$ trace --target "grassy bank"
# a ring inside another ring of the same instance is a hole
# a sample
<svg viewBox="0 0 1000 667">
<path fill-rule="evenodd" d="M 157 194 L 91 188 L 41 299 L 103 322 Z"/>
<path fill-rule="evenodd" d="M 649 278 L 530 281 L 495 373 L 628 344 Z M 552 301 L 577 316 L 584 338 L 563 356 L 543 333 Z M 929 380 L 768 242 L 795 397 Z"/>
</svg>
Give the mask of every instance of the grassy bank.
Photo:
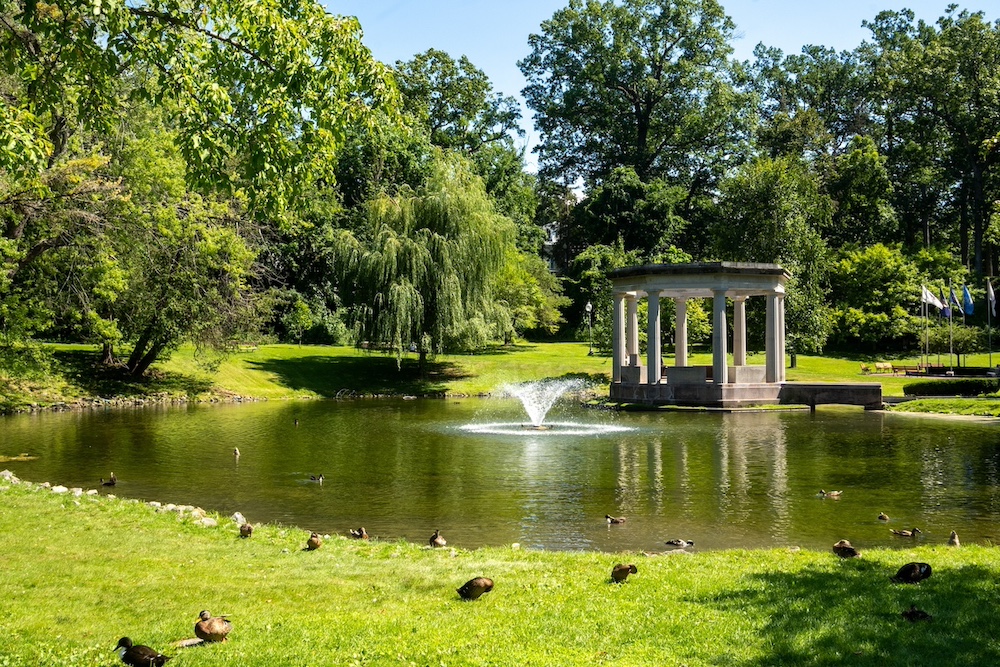
<svg viewBox="0 0 1000 667">
<path fill-rule="evenodd" d="M 1000 590 L 1000 552 L 988 546 L 923 546 L 902 551 L 866 550 L 862 559 L 842 561 L 830 553 L 784 549 L 665 555 L 525 552 L 508 547 L 475 550 L 429 549 L 401 542 L 359 542 L 333 536 L 316 552 L 304 552 L 305 530 L 261 525 L 249 540 L 238 539 L 235 524 L 220 516 L 217 529 L 196 525 L 194 520 L 124 500 L 63 495 L 22 484 L 0 483 L 0 560 L 5 566 L 0 582 L 0 665 L 98 666 L 116 664 L 112 648 L 122 634 L 176 656 L 172 665 L 595 665 L 982 665 L 1000 662 L 1000 644 L 993 637 L 994 609 Z M 229 614 L 236 627 L 227 644 L 170 650 L 171 642 L 189 637 L 200 609 Z M 934 576 L 915 587 L 890 583 L 889 576 L 911 559 L 933 564 Z M 480 574 L 495 579 L 495 590 L 474 602 L 462 602 L 454 589 Z M 621 586 L 607 582 L 615 562 L 635 562 L 639 572 Z M 934 615 L 933 623 L 911 624 L 898 615 L 912 603 Z"/>
<path fill-rule="evenodd" d="M 359 395 L 476 395 L 494 392 L 505 383 L 555 377 L 580 377 L 588 380 L 597 394 L 605 394 L 611 375 L 610 357 L 590 354 L 586 343 L 527 343 L 468 355 L 441 355 L 433 359 L 421 376 L 415 355 L 407 355 L 398 367 L 395 357 L 345 347 L 272 345 L 237 352 L 208 367 L 192 348 L 184 348 L 154 367 L 151 377 L 136 382 L 116 371 L 97 367 L 98 348 L 85 346 L 49 346 L 52 356 L 48 369 L 17 377 L 0 369 L 0 412 L 101 398 L 128 402 L 147 399 L 216 400 L 237 396 L 261 399 L 317 398 Z M 798 355 L 796 367 L 787 369 L 788 380 L 818 382 L 880 382 L 885 396 L 903 396 L 903 386 L 915 378 L 885 374 L 862 374 L 859 361 L 852 359 Z M 960 401 L 935 406 L 948 412 L 987 409 L 982 402 Z M 690 356 L 691 364 L 712 364 L 710 353 L 697 353 Z M 964 360 L 967 365 L 986 365 L 988 357 L 980 354 Z M 763 354 L 751 355 L 750 364 L 763 363 Z M 918 359 L 895 360 L 904 364 L 917 365 Z M 673 364 L 673 356 L 667 355 L 665 364 Z"/>
</svg>

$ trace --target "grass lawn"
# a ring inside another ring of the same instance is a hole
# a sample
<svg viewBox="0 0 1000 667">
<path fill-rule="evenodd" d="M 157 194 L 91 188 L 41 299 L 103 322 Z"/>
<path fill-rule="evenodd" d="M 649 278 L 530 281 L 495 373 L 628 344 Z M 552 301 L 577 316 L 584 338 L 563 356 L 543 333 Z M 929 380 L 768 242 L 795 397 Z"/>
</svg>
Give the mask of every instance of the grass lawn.
<svg viewBox="0 0 1000 667">
<path fill-rule="evenodd" d="M 220 516 L 218 528 L 201 527 L 192 519 L 134 502 L 65 494 L 0 480 L 0 558 L 4 576 L 0 578 L 0 666 L 107 666 L 119 664 L 112 649 L 123 634 L 175 657 L 171 665 L 305 666 L 310 665 L 681 665 L 792 666 L 984 665 L 1000 663 L 1000 643 L 994 638 L 995 608 L 1000 592 L 1000 551 L 989 546 L 928 545 L 902 550 L 870 550 L 859 559 L 842 561 L 830 552 L 785 549 L 661 555 L 521 551 L 509 546 L 468 551 L 460 548 L 430 549 L 402 542 L 359 542 L 332 535 L 318 551 L 303 552 L 307 531 L 273 525 L 259 526 L 250 539 L 240 540 L 234 523 Z M 229 614 L 235 628 L 227 643 L 186 649 L 171 648 L 171 642 L 190 637 L 200 610 Z M 907 561 L 930 562 L 934 576 L 918 585 L 893 584 L 888 578 Z M 454 590 L 474 576 L 490 576 L 495 590 L 474 602 L 461 601 Z M 609 584 L 610 569 L 616 562 L 635 563 L 639 572 L 622 585 Z M 913 625 L 899 615 L 913 603 L 932 614 L 935 620 Z"/>
<path fill-rule="evenodd" d="M 431 360 L 423 377 L 418 370 L 416 355 L 406 355 L 398 366 L 395 357 L 349 347 L 270 345 L 234 353 L 210 366 L 200 359 L 192 347 L 186 347 L 154 366 L 151 377 L 136 383 L 117 371 L 97 367 L 98 349 L 92 346 L 49 345 L 53 353 L 49 371 L 8 377 L 0 369 L 0 412 L 98 397 L 123 399 L 176 397 L 194 401 L 238 396 L 262 399 L 319 398 L 359 395 L 478 395 L 493 392 L 506 383 L 557 377 L 576 377 L 588 380 L 596 395 L 606 395 L 611 376 L 610 356 L 588 355 L 587 343 L 526 343 L 468 355 L 441 355 Z M 795 368 L 786 368 L 789 381 L 824 382 L 880 382 L 885 397 L 903 397 L 903 386 L 919 379 L 889 374 L 862 374 L 858 359 L 799 355 Z M 954 399 L 946 403 L 908 403 L 895 409 L 1000 415 L 1000 409 L 976 399 Z M 711 353 L 696 353 L 689 356 L 691 364 L 712 364 Z M 987 365 L 987 354 L 963 358 L 963 365 Z M 917 365 L 919 358 L 893 359 L 898 364 Z M 763 364 L 763 354 L 750 354 L 749 362 Z M 665 356 L 664 364 L 673 364 L 672 354 Z"/>
</svg>

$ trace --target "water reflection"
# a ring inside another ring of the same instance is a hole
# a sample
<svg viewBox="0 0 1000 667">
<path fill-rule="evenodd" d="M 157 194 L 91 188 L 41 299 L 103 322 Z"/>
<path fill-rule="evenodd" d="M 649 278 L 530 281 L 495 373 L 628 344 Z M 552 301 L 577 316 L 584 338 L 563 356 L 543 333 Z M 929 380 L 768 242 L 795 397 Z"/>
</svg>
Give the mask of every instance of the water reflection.
<svg viewBox="0 0 1000 667">
<path fill-rule="evenodd" d="M 119 479 L 115 495 L 201 505 L 227 514 L 239 510 L 252 521 L 278 521 L 333 534 L 364 524 L 372 536 L 422 541 L 440 527 L 453 545 L 512 544 L 557 549 L 660 550 L 667 538 L 695 539 L 698 548 L 757 547 L 794 544 L 825 549 L 842 537 L 859 546 L 899 545 L 886 528 L 922 528 L 924 542 L 944 543 L 952 529 L 966 542 L 994 540 L 1000 511 L 1000 433 L 994 424 L 866 413 L 856 410 L 821 410 L 814 414 L 774 412 L 724 415 L 695 413 L 609 414 L 561 405 L 553 416 L 554 421 L 596 423 L 625 430 L 559 436 L 522 430 L 506 435 L 460 430 L 469 423 L 518 422 L 520 407 L 512 401 L 421 401 L 305 402 L 171 408 L 17 416 L 0 420 L 0 455 L 35 454 L 39 459 L 1 464 L 27 479 L 93 488 L 114 469 Z M 816 498 L 820 488 L 845 490 L 841 500 Z M 608 527 L 603 515 L 627 516 L 627 523 Z M 875 518 L 881 510 L 893 518 L 888 526 Z M 308 479 L 323 473 L 322 486 Z"/>
</svg>

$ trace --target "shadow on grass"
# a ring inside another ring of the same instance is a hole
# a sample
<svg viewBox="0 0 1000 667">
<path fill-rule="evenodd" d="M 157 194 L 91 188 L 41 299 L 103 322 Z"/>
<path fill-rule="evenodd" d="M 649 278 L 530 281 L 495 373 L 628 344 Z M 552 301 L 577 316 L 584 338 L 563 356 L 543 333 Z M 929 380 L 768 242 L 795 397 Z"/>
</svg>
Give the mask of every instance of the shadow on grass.
<svg viewBox="0 0 1000 667">
<path fill-rule="evenodd" d="M 587 386 L 596 385 L 601 385 L 608 384 L 611 380 L 610 376 L 606 373 L 568 372 L 550 379 L 559 380 L 582 380 Z"/>
<path fill-rule="evenodd" d="M 311 356 L 292 359 L 250 360 L 246 362 L 250 367 L 277 375 L 279 384 L 295 390 L 308 390 L 325 397 L 335 397 L 347 394 L 431 395 L 444 393 L 449 382 L 469 377 L 457 365 L 449 362 L 427 362 L 424 376 L 420 376 L 417 359 L 403 359 L 399 368 L 395 357 L 373 355 L 360 357 L 339 357 Z"/>
<path fill-rule="evenodd" d="M 797 573 L 775 572 L 751 575 L 740 580 L 741 587 L 699 601 L 738 613 L 749 608 L 761 612 L 753 631 L 767 651 L 765 656 L 729 663 L 746 667 L 786 665 L 823 667 L 837 665 L 979 665 L 1000 664 L 1000 645 L 991 639 L 995 621 L 996 573 L 978 565 L 936 569 L 931 578 L 917 585 L 895 584 L 888 579 L 896 571 L 862 559 L 838 562 L 833 573 L 826 568 L 808 568 Z M 935 617 L 929 622 L 910 623 L 899 614 L 913 604 Z"/>
<path fill-rule="evenodd" d="M 174 395 L 196 396 L 211 389 L 212 383 L 208 380 L 174 372 L 152 371 L 142 378 L 138 379 L 131 377 L 124 368 L 105 366 L 100 363 L 99 353 L 79 350 L 54 350 L 52 356 L 54 361 L 53 371 L 89 395 L 107 398 L 120 397 L 142 397 L 163 393 Z"/>
</svg>

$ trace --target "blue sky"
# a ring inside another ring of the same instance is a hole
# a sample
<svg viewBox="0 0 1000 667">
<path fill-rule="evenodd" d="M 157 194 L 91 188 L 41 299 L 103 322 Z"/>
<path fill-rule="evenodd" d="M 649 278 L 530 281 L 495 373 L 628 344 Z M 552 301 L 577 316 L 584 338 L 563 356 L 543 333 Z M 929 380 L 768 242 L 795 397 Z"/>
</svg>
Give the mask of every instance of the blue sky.
<svg viewBox="0 0 1000 667">
<path fill-rule="evenodd" d="M 525 83 L 516 63 L 528 54 L 528 35 L 538 31 L 540 23 L 568 4 L 568 0 L 508 0 L 504 2 L 453 0 L 322 0 L 331 13 L 357 16 L 364 30 L 364 42 L 378 59 L 391 64 L 432 48 L 443 50 L 455 58 L 465 55 L 489 76 L 496 90 L 519 98 Z M 842 50 L 853 48 L 869 37 L 869 32 L 861 27 L 862 21 L 873 19 L 881 10 L 911 8 L 918 18 L 932 22 L 945 13 L 948 0 L 722 0 L 723 7 L 736 23 L 739 37 L 733 44 L 738 59 L 750 59 L 754 47 L 760 42 L 780 48 L 786 53 L 797 53 L 806 44 L 817 44 Z M 959 3 L 961 7 L 972 11 L 985 10 L 990 21 L 1000 17 L 1000 11 L 989 7 L 996 0 L 978 0 L 976 5 Z M 530 110 L 524 109 L 524 127 L 529 132 L 528 145 L 538 142 L 531 125 Z"/>
</svg>

